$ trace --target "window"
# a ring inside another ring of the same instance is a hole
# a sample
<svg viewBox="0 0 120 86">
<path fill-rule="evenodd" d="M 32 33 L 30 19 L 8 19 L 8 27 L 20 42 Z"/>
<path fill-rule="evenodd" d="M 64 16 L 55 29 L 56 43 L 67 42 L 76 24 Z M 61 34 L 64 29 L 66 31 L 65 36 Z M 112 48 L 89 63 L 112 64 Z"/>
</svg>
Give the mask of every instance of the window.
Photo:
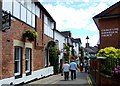
<svg viewBox="0 0 120 86">
<path fill-rule="evenodd" d="M 26 14 L 27 16 L 26 8 L 24 8 L 21 4 L 21 21 L 22 19 L 25 23 L 26 21 Z"/>
<path fill-rule="evenodd" d="M 22 66 L 21 68 L 22 64 L 22 60 L 21 62 L 22 58 L 22 47 L 15 47 L 15 77 L 17 78 L 22 76 Z"/>
<path fill-rule="evenodd" d="M 35 15 L 35 5 L 33 1 L 32 4 L 32 11 Z"/>
<path fill-rule="evenodd" d="M 44 57 L 45 67 L 48 67 L 48 50 L 49 49 L 45 48 L 45 52 Z"/>
<path fill-rule="evenodd" d="M 2 0 L 3 4 L 2 5 L 2 9 L 6 11 L 11 13 L 12 15 L 12 0 L 7 1 L 9 0 Z"/>
<path fill-rule="evenodd" d="M 31 5 L 31 1 L 27 1 L 26 6 L 27 4 L 27 9 L 31 11 L 31 7 L 32 9 Z"/>
<path fill-rule="evenodd" d="M 35 11 L 36 9 L 35 13 L 36 12 L 35 14 L 39 17 L 40 17 L 40 10 L 38 6 L 35 6 Z"/>
<path fill-rule="evenodd" d="M 35 27 L 35 16 L 36 15 L 32 14 L 32 26 Z"/>
<path fill-rule="evenodd" d="M 14 0 L 13 9 L 13 15 L 18 18 L 20 19 L 20 3 L 15 0 Z"/>
<path fill-rule="evenodd" d="M 52 28 L 51 28 L 53 23 L 51 21 L 45 14 L 44 17 L 44 34 L 46 34 L 48 36 L 53 37 L 53 32 Z"/>
<path fill-rule="evenodd" d="M 31 48 L 26 48 L 26 75 L 30 75 L 31 73 L 31 54 L 32 56 L 31 52 Z"/>
<path fill-rule="evenodd" d="M 31 16 L 31 13 L 28 9 L 27 12 L 27 22 L 30 26 L 31 24 L 31 18 L 32 20 Z"/>
<path fill-rule="evenodd" d="M 56 40 L 55 39 L 56 47 L 59 48 L 59 42 L 60 41 Z"/>
</svg>

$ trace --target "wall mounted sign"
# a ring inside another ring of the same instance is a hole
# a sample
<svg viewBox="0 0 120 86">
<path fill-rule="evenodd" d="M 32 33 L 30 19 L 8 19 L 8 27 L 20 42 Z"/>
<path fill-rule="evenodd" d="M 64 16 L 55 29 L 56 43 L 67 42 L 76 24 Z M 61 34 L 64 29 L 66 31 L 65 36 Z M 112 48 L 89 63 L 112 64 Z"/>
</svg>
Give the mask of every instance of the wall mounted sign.
<svg viewBox="0 0 120 86">
<path fill-rule="evenodd" d="M 11 24 L 11 18 L 10 13 L 5 12 L 7 11 L 2 11 L 2 31 L 4 31 L 10 28 Z"/>
<path fill-rule="evenodd" d="M 101 37 L 106 37 L 113 36 L 113 34 L 118 34 L 119 28 L 113 28 L 111 29 L 105 29 L 101 30 Z"/>
</svg>

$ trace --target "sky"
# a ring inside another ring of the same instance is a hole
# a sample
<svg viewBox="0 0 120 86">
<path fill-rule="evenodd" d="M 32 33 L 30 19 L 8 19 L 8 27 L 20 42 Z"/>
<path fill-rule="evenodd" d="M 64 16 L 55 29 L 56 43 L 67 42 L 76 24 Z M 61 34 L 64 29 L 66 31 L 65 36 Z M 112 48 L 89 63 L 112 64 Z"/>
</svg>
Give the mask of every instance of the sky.
<svg viewBox="0 0 120 86">
<path fill-rule="evenodd" d="M 98 14 L 100 13 L 117 2 L 120 0 L 39 0 L 40 2 L 45 8 L 53 18 L 56 22 L 56 29 L 60 31 L 71 31 L 73 39 L 74 38 L 80 38 L 82 43 L 82 46 L 85 47 L 85 43 L 87 42 L 86 38 L 87 36 L 89 37 L 88 41 L 90 44 L 90 46 L 94 46 L 97 45 L 97 44 L 99 40 L 99 33 L 98 29 L 93 20 L 93 17 Z"/>
</svg>

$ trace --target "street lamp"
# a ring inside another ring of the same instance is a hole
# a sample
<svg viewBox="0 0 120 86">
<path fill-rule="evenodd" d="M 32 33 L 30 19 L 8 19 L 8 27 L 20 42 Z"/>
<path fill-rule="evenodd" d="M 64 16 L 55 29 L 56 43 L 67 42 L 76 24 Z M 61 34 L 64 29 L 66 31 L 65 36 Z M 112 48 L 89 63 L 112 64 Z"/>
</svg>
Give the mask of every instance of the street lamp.
<svg viewBox="0 0 120 86">
<path fill-rule="evenodd" d="M 87 35 L 86 40 L 87 38 L 87 44 L 88 42 L 89 37 Z"/>
</svg>

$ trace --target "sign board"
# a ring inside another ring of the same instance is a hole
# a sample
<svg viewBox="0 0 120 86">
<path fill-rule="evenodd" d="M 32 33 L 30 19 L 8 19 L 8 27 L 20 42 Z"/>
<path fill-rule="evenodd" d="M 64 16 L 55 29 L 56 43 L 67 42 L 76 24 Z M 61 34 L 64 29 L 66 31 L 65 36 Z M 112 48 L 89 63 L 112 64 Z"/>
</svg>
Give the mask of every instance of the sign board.
<svg viewBox="0 0 120 86">
<path fill-rule="evenodd" d="M 113 34 L 118 34 L 119 28 L 113 28 L 111 29 L 105 29 L 101 30 L 101 36 L 104 37 L 113 36 Z"/>
<path fill-rule="evenodd" d="M 3 13 L 2 18 L 2 31 L 4 31 L 10 28 L 11 24 L 11 18 L 10 14 L 6 12 L 1 12 Z"/>
</svg>

